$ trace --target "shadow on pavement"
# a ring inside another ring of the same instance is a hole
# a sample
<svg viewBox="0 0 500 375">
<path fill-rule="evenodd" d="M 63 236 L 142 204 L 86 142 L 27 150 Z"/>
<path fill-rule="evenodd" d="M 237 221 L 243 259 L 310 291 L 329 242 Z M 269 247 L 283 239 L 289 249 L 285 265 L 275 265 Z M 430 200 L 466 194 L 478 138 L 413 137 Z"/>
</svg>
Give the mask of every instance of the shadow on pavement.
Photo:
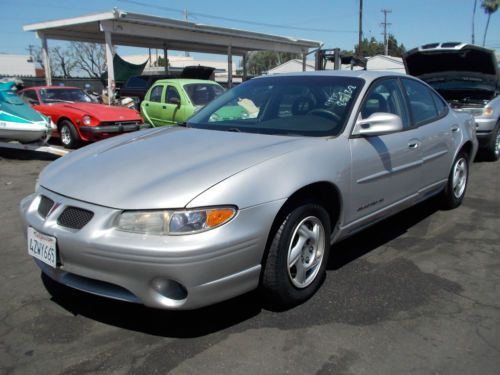
<svg viewBox="0 0 500 375">
<path fill-rule="evenodd" d="M 50 161 L 58 159 L 61 156 L 57 155 L 44 152 L 40 152 L 36 151 L 15 149 L 7 148 L 0 147 L 0 158 L 19 160 L 48 160 Z"/>
<path fill-rule="evenodd" d="M 256 292 L 246 294 L 218 304 L 196 310 L 182 311 L 172 311 L 149 308 L 142 305 L 108 299 L 72 289 L 56 282 L 42 274 L 42 280 L 47 290 L 51 295 L 54 302 L 75 315 L 81 315 L 114 326 L 158 336 L 185 338 L 199 337 L 222 330 L 247 320 L 259 314 L 262 308 Z"/>
<path fill-rule="evenodd" d="M 393 240 L 407 232 L 409 228 L 414 226 L 440 209 L 439 197 L 433 197 L 417 205 L 407 209 L 364 230 L 334 245 L 331 250 L 327 270 L 336 270 L 355 260 L 377 248 Z"/>
</svg>

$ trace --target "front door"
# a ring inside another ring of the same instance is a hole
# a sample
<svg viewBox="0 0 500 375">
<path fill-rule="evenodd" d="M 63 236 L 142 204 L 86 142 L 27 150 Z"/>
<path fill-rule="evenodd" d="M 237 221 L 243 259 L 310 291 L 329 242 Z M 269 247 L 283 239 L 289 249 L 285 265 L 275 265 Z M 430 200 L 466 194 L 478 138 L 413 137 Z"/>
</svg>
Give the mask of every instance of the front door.
<svg viewBox="0 0 500 375">
<path fill-rule="evenodd" d="M 377 136 L 356 136 L 356 127 L 350 140 L 350 146 L 352 161 L 351 194 L 349 207 L 347 212 L 346 223 L 354 228 L 364 224 L 365 219 L 371 221 L 388 213 L 406 203 L 410 204 L 416 196 L 420 186 L 422 158 L 421 149 L 421 142 L 417 128 L 412 127 L 408 108 L 397 78 L 378 80 L 372 85 L 365 98 L 358 116 L 359 119 L 365 119 L 374 113 L 379 112 L 395 114 L 402 118 L 403 130 L 398 132 Z"/>
</svg>

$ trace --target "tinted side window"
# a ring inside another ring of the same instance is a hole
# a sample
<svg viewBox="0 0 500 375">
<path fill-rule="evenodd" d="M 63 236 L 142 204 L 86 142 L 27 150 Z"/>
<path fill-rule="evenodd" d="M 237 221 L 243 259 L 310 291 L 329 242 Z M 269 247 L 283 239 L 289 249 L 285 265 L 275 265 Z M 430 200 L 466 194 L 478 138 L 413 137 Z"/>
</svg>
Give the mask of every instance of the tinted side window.
<svg viewBox="0 0 500 375">
<path fill-rule="evenodd" d="M 161 102 L 161 98 L 164 86 L 160 85 L 157 85 L 152 88 L 150 95 L 150 101 L 155 102 Z"/>
<path fill-rule="evenodd" d="M 180 101 L 181 99 L 179 94 L 176 88 L 172 86 L 168 86 L 167 88 L 166 99 L 165 97 L 166 102 L 169 102 L 172 98 L 176 98 Z"/>
<path fill-rule="evenodd" d="M 22 99 L 26 102 L 31 105 L 38 105 L 40 104 L 36 93 L 34 90 L 29 90 L 22 93 Z"/>
<path fill-rule="evenodd" d="M 438 117 L 438 114 L 430 90 L 424 85 L 419 82 L 413 80 L 403 79 L 402 81 L 409 101 L 413 116 L 414 121 L 417 126 L 433 120 Z"/>
<path fill-rule="evenodd" d="M 434 100 L 438 114 L 439 117 L 443 116 L 447 113 L 448 109 L 448 106 L 446 102 L 438 95 L 434 92 L 431 91 L 431 94 Z"/>
<path fill-rule="evenodd" d="M 411 126 L 408 110 L 404 98 L 399 85 L 396 79 L 387 79 L 375 83 L 370 90 L 367 95 L 361 109 L 361 115 L 364 120 L 374 113 L 379 112 L 396 114 L 401 118 L 404 130 Z"/>
</svg>

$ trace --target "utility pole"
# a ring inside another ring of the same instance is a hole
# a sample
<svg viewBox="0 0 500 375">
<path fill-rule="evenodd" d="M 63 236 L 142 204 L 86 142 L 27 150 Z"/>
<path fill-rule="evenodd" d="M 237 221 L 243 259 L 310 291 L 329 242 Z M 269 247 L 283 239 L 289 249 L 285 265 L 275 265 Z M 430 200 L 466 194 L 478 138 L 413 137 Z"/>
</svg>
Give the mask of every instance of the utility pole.
<svg viewBox="0 0 500 375">
<path fill-rule="evenodd" d="M 388 13 L 392 13 L 392 11 L 387 9 L 382 9 L 381 12 L 384 13 L 384 22 L 381 23 L 384 29 L 383 33 L 384 39 L 384 55 L 387 56 L 388 54 L 388 44 L 387 27 L 392 24 L 390 23 L 388 23 L 387 20 L 387 15 Z"/>
<path fill-rule="evenodd" d="M 359 26 L 358 45 L 358 50 L 357 52 L 360 57 L 362 57 L 362 20 L 363 4 L 363 0 L 360 0 L 359 3 Z"/>
<path fill-rule="evenodd" d="M 472 39 L 471 41 L 473 45 L 475 42 L 475 16 L 477 4 L 477 0 L 474 0 L 474 5 L 472 19 Z"/>
<path fill-rule="evenodd" d="M 185 21 L 188 22 L 188 11 L 186 8 L 184 11 Z M 190 55 L 189 51 L 185 51 L 185 56 L 187 57 L 191 56 Z"/>
</svg>

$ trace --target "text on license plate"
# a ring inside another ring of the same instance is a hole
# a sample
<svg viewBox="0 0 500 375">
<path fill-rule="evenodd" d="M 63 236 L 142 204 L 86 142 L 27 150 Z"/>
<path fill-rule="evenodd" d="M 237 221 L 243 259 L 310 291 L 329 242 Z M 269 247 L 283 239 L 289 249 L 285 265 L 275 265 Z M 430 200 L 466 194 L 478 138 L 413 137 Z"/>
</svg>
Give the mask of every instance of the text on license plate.
<svg viewBox="0 0 500 375">
<path fill-rule="evenodd" d="M 54 237 L 43 234 L 28 226 L 27 240 L 28 238 L 28 253 L 32 256 L 51 266 L 55 268 L 57 260 L 56 245 L 56 238 Z"/>
</svg>

